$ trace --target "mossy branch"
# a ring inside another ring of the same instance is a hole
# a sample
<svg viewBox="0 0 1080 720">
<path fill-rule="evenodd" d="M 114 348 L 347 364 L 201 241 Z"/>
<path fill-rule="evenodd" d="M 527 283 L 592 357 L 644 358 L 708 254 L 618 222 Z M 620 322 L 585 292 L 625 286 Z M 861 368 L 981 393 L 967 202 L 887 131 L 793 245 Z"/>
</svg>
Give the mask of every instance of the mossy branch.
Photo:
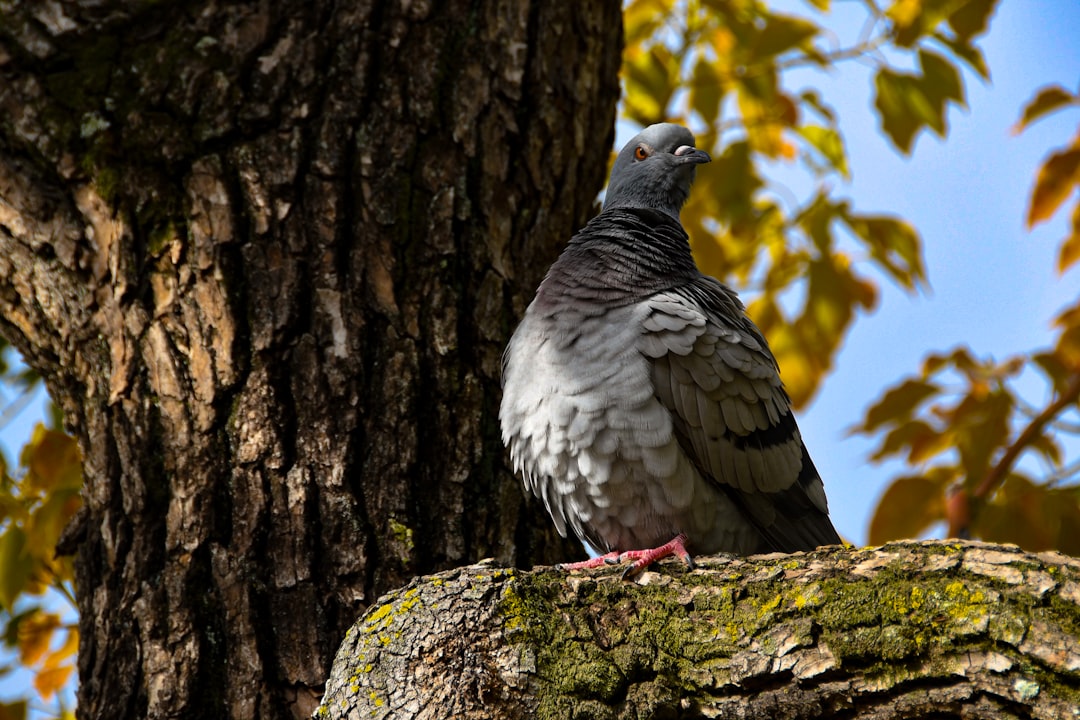
<svg viewBox="0 0 1080 720">
<path fill-rule="evenodd" d="M 828 548 L 809 553 L 735 559 L 702 557 L 692 573 L 676 563 L 663 563 L 633 583 L 621 581 L 617 570 L 567 575 L 545 568 L 527 572 L 480 564 L 414 580 L 408 587 L 383 597 L 351 629 L 338 654 L 318 716 L 332 718 L 435 717 L 505 718 L 808 717 L 1066 717 L 1080 702 L 1080 560 L 1053 553 L 1027 554 L 1014 547 L 980 543 L 927 541 L 860 549 Z"/>
</svg>

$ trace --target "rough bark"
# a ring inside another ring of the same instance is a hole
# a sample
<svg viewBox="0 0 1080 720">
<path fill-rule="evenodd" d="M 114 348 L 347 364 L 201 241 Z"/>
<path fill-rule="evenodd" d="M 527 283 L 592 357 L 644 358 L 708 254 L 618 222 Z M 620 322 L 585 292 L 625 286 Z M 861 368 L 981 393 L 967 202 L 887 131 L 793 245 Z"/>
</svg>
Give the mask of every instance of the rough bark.
<svg viewBox="0 0 1080 720">
<path fill-rule="evenodd" d="M 524 500 L 505 464 L 496 422 L 500 349 L 556 250 L 589 215 L 611 145 L 621 33 L 619 3 L 294 1 L 250 3 L 49 0 L 0 4 L 0 330 L 44 377 L 84 455 L 85 510 L 67 542 L 76 555 L 80 627 L 78 713 L 81 718 L 288 718 L 312 712 L 343 632 L 375 597 L 411 577 L 492 555 L 509 564 L 531 564 L 574 552 Z"/>
<path fill-rule="evenodd" d="M 826 548 L 811 553 L 759 556 L 745 559 L 703 558 L 692 573 L 671 560 L 644 574 L 636 584 L 620 580 L 620 569 L 567 575 L 548 569 L 517 571 L 486 563 L 419 578 L 379 600 L 350 630 L 339 652 L 318 718 L 665 718 L 688 717 L 757 719 L 858 718 L 863 720 L 1045 718 L 1073 717 L 1080 702 L 1080 560 L 1055 553 L 1027 554 L 1014 547 L 971 542 L 931 541 L 862 549 Z"/>
</svg>

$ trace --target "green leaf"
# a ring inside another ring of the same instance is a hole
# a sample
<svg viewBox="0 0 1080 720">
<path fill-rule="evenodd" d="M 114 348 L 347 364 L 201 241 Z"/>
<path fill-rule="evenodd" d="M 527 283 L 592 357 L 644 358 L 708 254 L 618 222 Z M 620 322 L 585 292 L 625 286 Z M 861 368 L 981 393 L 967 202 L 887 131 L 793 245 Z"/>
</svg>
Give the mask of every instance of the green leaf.
<svg viewBox="0 0 1080 720">
<path fill-rule="evenodd" d="M 934 38 L 945 46 L 954 54 L 965 62 L 985 81 L 990 81 L 990 71 L 981 50 L 977 47 L 940 33 L 935 33 Z"/>
<path fill-rule="evenodd" d="M 752 63 L 756 60 L 774 57 L 783 53 L 804 43 L 818 34 L 820 29 L 815 23 L 801 18 L 777 14 L 766 14 L 764 18 L 765 24 L 758 37 L 758 41 L 752 49 L 747 60 Z"/>
<path fill-rule="evenodd" d="M 1029 228 L 1049 219 L 1071 193 L 1076 185 L 1080 183 L 1080 138 L 1072 146 L 1052 154 L 1040 169 L 1032 192 L 1026 221 Z"/>
<path fill-rule="evenodd" d="M 903 288 L 912 291 L 926 283 L 926 273 L 922 255 L 921 240 L 915 228 L 903 220 L 886 216 L 854 215 L 845 212 L 841 217 L 855 235 L 866 243 L 875 262 L 883 269 Z"/>
<path fill-rule="evenodd" d="M 13 608 L 16 600 L 23 591 L 29 580 L 35 563 L 29 553 L 25 553 L 26 538 L 25 533 L 18 526 L 9 526 L 0 539 L 0 604 L 10 614 L 14 614 Z"/>
<path fill-rule="evenodd" d="M 801 100 L 828 121 L 830 125 L 835 125 L 837 117 L 833 108 L 823 102 L 820 95 L 816 90 L 810 89 L 802 92 L 799 96 Z"/>
<path fill-rule="evenodd" d="M 666 47 L 658 44 L 646 49 L 640 47 L 628 48 L 622 66 L 626 87 L 626 101 L 624 105 L 624 113 L 631 119 L 644 126 L 661 121 L 666 115 L 667 106 L 679 82 L 679 62 Z"/>
<path fill-rule="evenodd" d="M 1066 106 L 1080 102 L 1078 97 L 1061 86 L 1055 85 L 1042 88 L 1028 103 L 1024 108 L 1020 119 L 1013 128 L 1013 133 L 1018 134 L 1035 121 L 1052 112 Z"/>
<path fill-rule="evenodd" d="M 907 476 L 894 479 L 880 499 L 872 517 L 869 530 L 869 544 L 879 545 L 888 541 L 920 537 L 931 525 L 945 518 L 945 485 L 939 479 L 917 476 Z"/>
<path fill-rule="evenodd" d="M 1073 265 L 1080 260 L 1080 201 L 1073 208 L 1071 234 L 1064 239 L 1060 247 L 1057 262 L 1057 272 L 1062 275 Z"/>
<path fill-rule="evenodd" d="M 906 154 L 910 154 L 914 137 L 926 123 L 926 118 L 932 114 L 932 107 L 916 84 L 915 76 L 905 73 L 897 73 L 888 68 L 882 68 L 875 76 L 875 97 L 874 104 L 881 122 L 881 128 L 899 150 Z"/>
<path fill-rule="evenodd" d="M 24 699 L 8 703 L 0 703 L 0 720 L 25 720 L 27 711 L 27 703 Z"/>
<path fill-rule="evenodd" d="M 719 116 L 721 103 L 723 96 L 723 85 L 719 75 L 714 65 L 702 56 L 695 64 L 690 89 L 689 99 L 691 108 L 700 114 L 705 122 L 711 126 L 715 124 Z"/>
<path fill-rule="evenodd" d="M 947 130 L 946 113 L 950 100 L 962 106 L 965 102 L 962 83 L 956 67 L 940 56 L 926 50 L 919 50 L 919 57 L 922 75 L 896 72 L 888 68 L 881 68 L 875 78 L 876 95 L 875 104 L 884 131 L 902 153 L 909 154 L 916 134 L 924 127 L 929 127 L 943 138 Z"/>
<path fill-rule="evenodd" d="M 927 96 L 934 100 L 936 107 L 936 124 L 930 124 L 943 136 L 946 127 L 945 116 L 948 102 L 953 101 L 962 107 L 966 107 L 963 84 L 957 67 L 938 54 L 923 49 L 919 51 L 919 60 L 923 75 L 921 83 Z"/>
<path fill-rule="evenodd" d="M 990 18 L 994 11 L 998 0 L 968 0 L 959 5 L 948 17 L 948 23 L 955 33 L 958 39 L 967 43 L 976 36 L 983 34 L 988 27 Z"/>
<path fill-rule="evenodd" d="M 888 390 L 882 398 L 867 409 L 863 423 L 858 429 L 862 432 L 871 432 L 885 424 L 896 425 L 911 418 L 914 411 L 927 399 L 942 392 L 941 387 L 935 383 L 919 379 L 910 378 Z"/>
<path fill-rule="evenodd" d="M 798 133 L 821 154 L 832 168 L 838 172 L 846 179 L 851 179 L 843 140 L 837 131 L 829 128 L 811 125 L 805 125 L 798 128 Z"/>
<path fill-rule="evenodd" d="M 951 413 L 951 428 L 966 476 L 972 478 L 983 478 L 988 471 L 993 457 L 997 450 L 1006 444 L 1009 434 L 1009 421 L 1014 405 L 1014 398 L 1008 391 L 1000 390 L 980 394 L 976 389 L 964 397 Z"/>
</svg>

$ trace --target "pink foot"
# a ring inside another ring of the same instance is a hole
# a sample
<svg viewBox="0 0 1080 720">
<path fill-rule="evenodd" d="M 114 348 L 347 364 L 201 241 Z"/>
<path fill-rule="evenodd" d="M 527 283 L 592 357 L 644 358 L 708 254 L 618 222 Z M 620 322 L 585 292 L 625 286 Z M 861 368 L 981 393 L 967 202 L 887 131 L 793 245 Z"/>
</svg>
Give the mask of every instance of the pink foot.
<svg viewBox="0 0 1080 720">
<path fill-rule="evenodd" d="M 567 571 L 599 567 L 618 562 L 619 552 L 611 552 L 604 555 L 583 561 L 570 563 L 561 563 L 554 565 L 557 570 Z"/>
<path fill-rule="evenodd" d="M 630 560 L 634 561 L 623 571 L 622 579 L 629 579 L 645 569 L 658 560 L 673 556 L 680 558 L 690 570 L 694 568 L 694 564 L 690 555 L 685 546 L 687 538 L 683 532 L 667 543 L 654 549 L 634 550 L 621 553 L 611 552 L 599 557 L 579 562 L 556 565 L 556 569 L 569 571 L 573 570 L 593 568 L 605 565 L 616 564 Z"/>
</svg>

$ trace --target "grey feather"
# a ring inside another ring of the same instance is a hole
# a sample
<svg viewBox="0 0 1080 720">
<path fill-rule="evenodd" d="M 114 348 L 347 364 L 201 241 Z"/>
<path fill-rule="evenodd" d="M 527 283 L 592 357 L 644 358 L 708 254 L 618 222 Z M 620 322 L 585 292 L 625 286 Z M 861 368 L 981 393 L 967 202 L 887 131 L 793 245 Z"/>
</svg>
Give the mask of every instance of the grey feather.
<svg viewBox="0 0 1080 720">
<path fill-rule="evenodd" d="M 528 491 L 540 498 L 563 536 L 569 528 L 600 553 L 656 547 L 685 532 L 695 552 L 795 551 L 841 542 L 828 518 L 823 484 L 804 446 L 770 350 L 733 291 L 697 270 L 678 213 L 688 197 L 696 166 L 709 160 L 684 127 L 664 123 L 647 128 L 619 152 L 601 213 L 577 233 L 549 271 L 503 355 L 502 436 Z"/>
</svg>

